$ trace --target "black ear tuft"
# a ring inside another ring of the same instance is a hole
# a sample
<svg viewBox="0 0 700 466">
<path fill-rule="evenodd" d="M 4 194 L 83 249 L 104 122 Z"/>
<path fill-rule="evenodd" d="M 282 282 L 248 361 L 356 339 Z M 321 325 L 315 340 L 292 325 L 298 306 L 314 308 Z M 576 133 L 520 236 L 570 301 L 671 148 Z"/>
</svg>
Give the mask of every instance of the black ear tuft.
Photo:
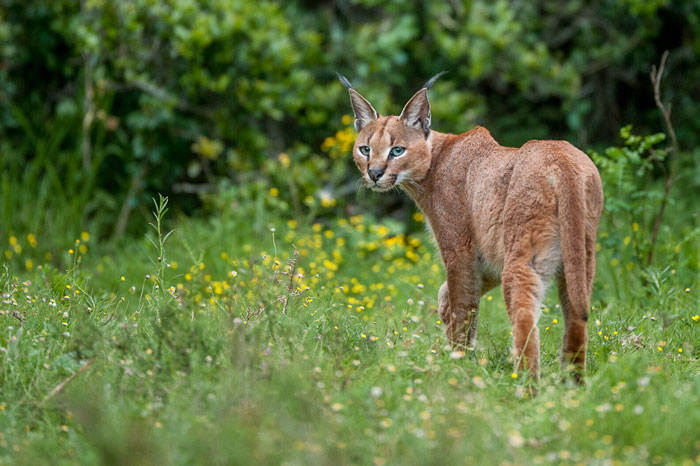
<svg viewBox="0 0 700 466">
<path fill-rule="evenodd" d="M 374 120 L 379 119 L 379 115 L 367 99 L 357 92 L 347 78 L 336 72 L 337 77 L 340 81 L 348 90 L 355 118 L 354 126 L 357 132 Z"/>
<path fill-rule="evenodd" d="M 353 87 L 349 80 L 339 73 L 337 71 L 336 74 L 341 83 L 348 89 L 353 89 Z"/>
<path fill-rule="evenodd" d="M 446 71 L 442 71 L 434 76 L 424 84 L 422 88 L 426 89 L 430 89 L 435 82 L 436 82 L 438 78 L 448 72 Z"/>
</svg>

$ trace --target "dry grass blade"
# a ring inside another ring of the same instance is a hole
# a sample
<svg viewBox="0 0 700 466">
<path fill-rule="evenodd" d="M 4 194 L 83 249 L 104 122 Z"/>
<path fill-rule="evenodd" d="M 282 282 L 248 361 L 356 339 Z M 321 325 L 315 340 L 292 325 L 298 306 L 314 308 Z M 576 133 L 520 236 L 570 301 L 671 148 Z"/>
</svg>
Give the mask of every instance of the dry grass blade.
<svg viewBox="0 0 700 466">
<path fill-rule="evenodd" d="M 54 397 L 64 389 L 66 385 L 70 383 L 73 380 L 80 374 L 87 370 L 91 365 L 94 362 L 94 358 L 91 358 L 76 372 L 71 375 L 65 379 L 52 390 L 46 397 L 44 401 L 46 402 Z"/>
</svg>

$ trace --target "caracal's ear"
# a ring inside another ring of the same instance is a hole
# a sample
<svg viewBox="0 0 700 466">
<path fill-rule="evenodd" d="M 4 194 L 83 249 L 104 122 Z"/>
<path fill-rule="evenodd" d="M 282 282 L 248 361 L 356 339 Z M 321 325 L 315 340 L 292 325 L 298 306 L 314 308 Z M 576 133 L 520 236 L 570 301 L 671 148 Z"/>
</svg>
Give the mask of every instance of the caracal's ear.
<svg viewBox="0 0 700 466">
<path fill-rule="evenodd" d="M 337 73 L 336 73 L 341 83 L 348 89 L 353 110 L 355 117 L 354 125 L 357 132 L 358 132 L 364 127 L 372 121 L 377 119 L 379 115 L 370 102 L 366 99 L 354 89 L 349 81 L 343 76 Z"/>
<path fill-rule="evenodd" d="M 407 103 L 400 114 L 399 119 L 405 123 L 409 127 L 423 130 L 426 137 L 429 135 L 431 119 L 430 106 L 428 95 L 428 91 L 439 77 L 445 73 L 445 71 L 439 73 L 426 82 L 423 86 Z"/>
</svg>

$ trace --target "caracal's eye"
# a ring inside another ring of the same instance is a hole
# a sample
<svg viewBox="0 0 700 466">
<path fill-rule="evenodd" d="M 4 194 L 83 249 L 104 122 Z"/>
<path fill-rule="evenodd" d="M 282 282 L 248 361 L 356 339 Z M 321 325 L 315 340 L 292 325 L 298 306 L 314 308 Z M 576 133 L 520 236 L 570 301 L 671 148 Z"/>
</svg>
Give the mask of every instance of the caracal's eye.
<svg viewBox="0 0 700 466">
<path fill-rule="evenodd" d="M 359 147 L 359 152 L 360 150 L 361 154 L 367 157 L 369 157 L 370 153 L 370 147 L 366 145 L 364 145 Z"/>
<path fill-rule="evenodd" d="M 405 148 L 406 147 L 396 146 L 391 149 L 389 156 L 392 157 L 397 157 L 403 155 L 405 152 Z"/>
</svg>

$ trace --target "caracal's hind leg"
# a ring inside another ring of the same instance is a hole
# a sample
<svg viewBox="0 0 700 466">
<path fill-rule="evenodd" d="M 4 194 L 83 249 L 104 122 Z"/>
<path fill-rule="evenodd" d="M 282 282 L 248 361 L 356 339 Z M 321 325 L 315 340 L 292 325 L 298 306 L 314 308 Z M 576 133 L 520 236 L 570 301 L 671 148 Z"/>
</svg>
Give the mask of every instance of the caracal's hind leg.
<svg viewBox="0 0 700 466">
<path fill-rule="evenodd" d="M 565 331 L 562 350 L 562 366 L 566 371 L 571 370 L 574 379 L 578 384 L 583 383 L 586 363 L 586 353 L 588 336 L 587 329 L 590 300 L 592 291 L 596 265 L 595 248 L 595 225 L 586 231 L 586 248 L 585 275 L 587 280 L 584 299 L 578 310 L 570 298 L 563 272 L 559 274 L 558 279 L 559 297 L 563 312 L 565 324 Z"/>
<path fill-rule="evenodd" d="M 514 365 L 516 370 L 528 369 L 535 379 L 539 379 L 539 332 L 537 326 L 539 312 L 538 308 L 543 294 L 543 285 L 537 274 L 527 263 L 514 262 L 507 265 L 503 272 L 503 292 L 510 321 L 512 325 Z"/>
<path fill-rule="evenodd" d="M 527 369 L 535 380 L 539 381 L 539 332 L 536 324 L 540 314 L 540 308 L 547 286 L 561 263 L 561 254 L 558 238 L 554 235 L 548 235 L 540 233 L 538 238 L 534 235 L 524 235 L 522 241 L 511 250 L 504 266 L 502 278 L 504 296 L 509 317 L 512 325 L 514 365 L 515 370 Z"/>
<path fill-rule="evenodd" d="M 582 382 L 585 369 L 586 350 L 588 337 L 587 332 L 587 313 L 583 314 L 580 309 L 576 309 L 569 297 L 565 280 L 562 273 L 558 278 L 559 297 L 563 312 L 565 328 L 562 350 L 562 365 L 566 371 L 572 371 L 573 378 L 578 383 Z"/>
</svg>

